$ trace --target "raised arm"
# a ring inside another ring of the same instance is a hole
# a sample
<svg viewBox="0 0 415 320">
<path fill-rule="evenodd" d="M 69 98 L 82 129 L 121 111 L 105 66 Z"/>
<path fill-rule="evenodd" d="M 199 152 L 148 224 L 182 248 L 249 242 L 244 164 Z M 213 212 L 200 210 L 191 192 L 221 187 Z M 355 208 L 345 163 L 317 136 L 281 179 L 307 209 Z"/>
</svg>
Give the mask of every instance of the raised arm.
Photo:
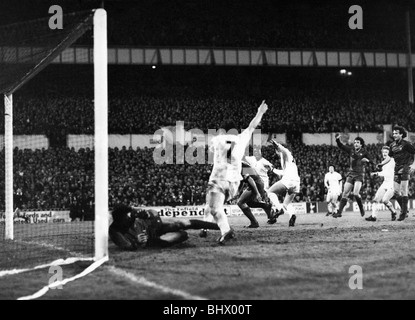
<svg viewBox="0 0 415 320">
<path fill-rule="evenodd" d="M 340 140 L 341 135 L 340 134 L 336 134 L 335 139 L 338 146 L 338 147 L 349 154 L 351 153 L 352 149 L 352 148 L 347 146 L 343 144 Z"/>
<path fill-rule="evenodd" d="M 262 117 L 268 109 L 268 105 L 264 102 L 266 101 L 264 99 L 261 104 L 258 108 L 257 114 L 255 116 L 251 121 L 247 129 L 252 133 L 262 120 Z"/>
<path fill-rule="evenodd" d="M 285 163 L 294 161 L 293 160 L 293 157 L 291 152 L 281 144 L 277 142 L 274 140 L 270 140 L 270 141 L 275 148 L 277 152 L 280 152 Z"/>
</svg>

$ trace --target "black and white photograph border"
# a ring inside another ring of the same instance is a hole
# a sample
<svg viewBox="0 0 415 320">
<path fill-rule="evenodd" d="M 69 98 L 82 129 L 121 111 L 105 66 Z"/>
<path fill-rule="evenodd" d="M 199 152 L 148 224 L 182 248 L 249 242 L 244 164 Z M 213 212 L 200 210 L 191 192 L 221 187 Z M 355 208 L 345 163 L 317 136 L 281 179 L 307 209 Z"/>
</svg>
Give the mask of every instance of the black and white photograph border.
<svg viewBox="0 0 415 320">
<path fill-rule="evenodd" d="M 415 206 L 415 118 L 412 68 L 415 64 L 415 6 L 412 2 L 300 0 L 285 2 L 271 1 L 57 0 L 5 0 L 0 2 L 0 103 L 4 116 L 0 118 L 0 300 L 147 300 L 158 315 L 198 318 L 235 315 L 250 318 L 260 315 L 272 300 L 411 300 L 415 298 L 414 246 Z"/>
</svg>

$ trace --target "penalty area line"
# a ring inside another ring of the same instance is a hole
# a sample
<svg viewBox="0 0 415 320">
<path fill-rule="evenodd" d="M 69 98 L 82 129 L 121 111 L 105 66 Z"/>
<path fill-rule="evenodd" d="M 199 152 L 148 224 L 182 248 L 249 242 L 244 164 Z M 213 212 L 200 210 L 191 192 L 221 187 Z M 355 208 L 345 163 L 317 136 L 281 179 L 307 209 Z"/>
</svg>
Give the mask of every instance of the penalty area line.
<svg viewBox="0 0 415 320">
<path fill-rule="evenodd" d="M 161 291 L 162 293 L 171 294 L 182 298 L 186 300 L 209 300 L 206 298 L 190 294 L 186 292 L 177 289 L 173 289 L 153 282 L 148 280 L 143 277 L 138 277 L 135 275 L 122 269 L 111 266 L 105 268 L 115 275 L 125 278 L 133 283 L 141 285 Z"/>
</svg>

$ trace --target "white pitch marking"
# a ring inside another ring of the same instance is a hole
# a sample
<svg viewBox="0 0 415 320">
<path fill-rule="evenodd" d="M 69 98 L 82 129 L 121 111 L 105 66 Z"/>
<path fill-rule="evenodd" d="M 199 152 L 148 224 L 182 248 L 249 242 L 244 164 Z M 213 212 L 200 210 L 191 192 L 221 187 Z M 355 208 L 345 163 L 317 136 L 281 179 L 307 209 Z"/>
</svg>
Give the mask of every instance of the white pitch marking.
<svg viewBox="0 0 415 320">
<path fill-rule="evenodd" d="M 133 274 L 119 268 L 113 266 L 109 266 L 107 269 L 111 272 L 119 276 L 121 276 L 131 281 L 132 282 L 152 288 L 159 290 L 164 293 L 172 294 L 183 298 L 187 300 L 207 300 L 209 299 L 190 294 L 180 290 L 174 289 L 164 286 L 155 283 L 148 280 L 143 277 L 138 277 Z"/>
</svg>

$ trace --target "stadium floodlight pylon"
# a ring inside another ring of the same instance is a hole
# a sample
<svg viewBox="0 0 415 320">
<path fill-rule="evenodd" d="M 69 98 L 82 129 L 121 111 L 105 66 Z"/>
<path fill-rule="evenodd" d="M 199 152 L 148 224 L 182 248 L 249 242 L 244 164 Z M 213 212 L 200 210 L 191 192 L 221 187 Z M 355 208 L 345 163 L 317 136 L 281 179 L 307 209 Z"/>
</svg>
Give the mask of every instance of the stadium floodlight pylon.
<svg viewBox="0 0 415 320">
<path fill-rule="evenodd" d="M 105 9 L 96 9 L 91 11 L 74 13 L 63 15 L 64 27 L 60 30 L 50 30 L 47 18 L 41 19 L 0 27 L 0 91 L 4 94 L 5 126 L 5 199 L 4 240 L 12 241 L 15 237 L 14 231 L 13 180 L 13 95 L 24 85 L 51 63 L 67 48 L 83 35 L 88 30 L 93 29 L 94 108 L 94 129 L 95 185 L 94 189 L 95 199 L 94 238 L 94 257 L 90 259 L 102 263 L 108 260 L 108 124 L 108 99 L 107 66 L 107 17 Z"/>
</svg>

